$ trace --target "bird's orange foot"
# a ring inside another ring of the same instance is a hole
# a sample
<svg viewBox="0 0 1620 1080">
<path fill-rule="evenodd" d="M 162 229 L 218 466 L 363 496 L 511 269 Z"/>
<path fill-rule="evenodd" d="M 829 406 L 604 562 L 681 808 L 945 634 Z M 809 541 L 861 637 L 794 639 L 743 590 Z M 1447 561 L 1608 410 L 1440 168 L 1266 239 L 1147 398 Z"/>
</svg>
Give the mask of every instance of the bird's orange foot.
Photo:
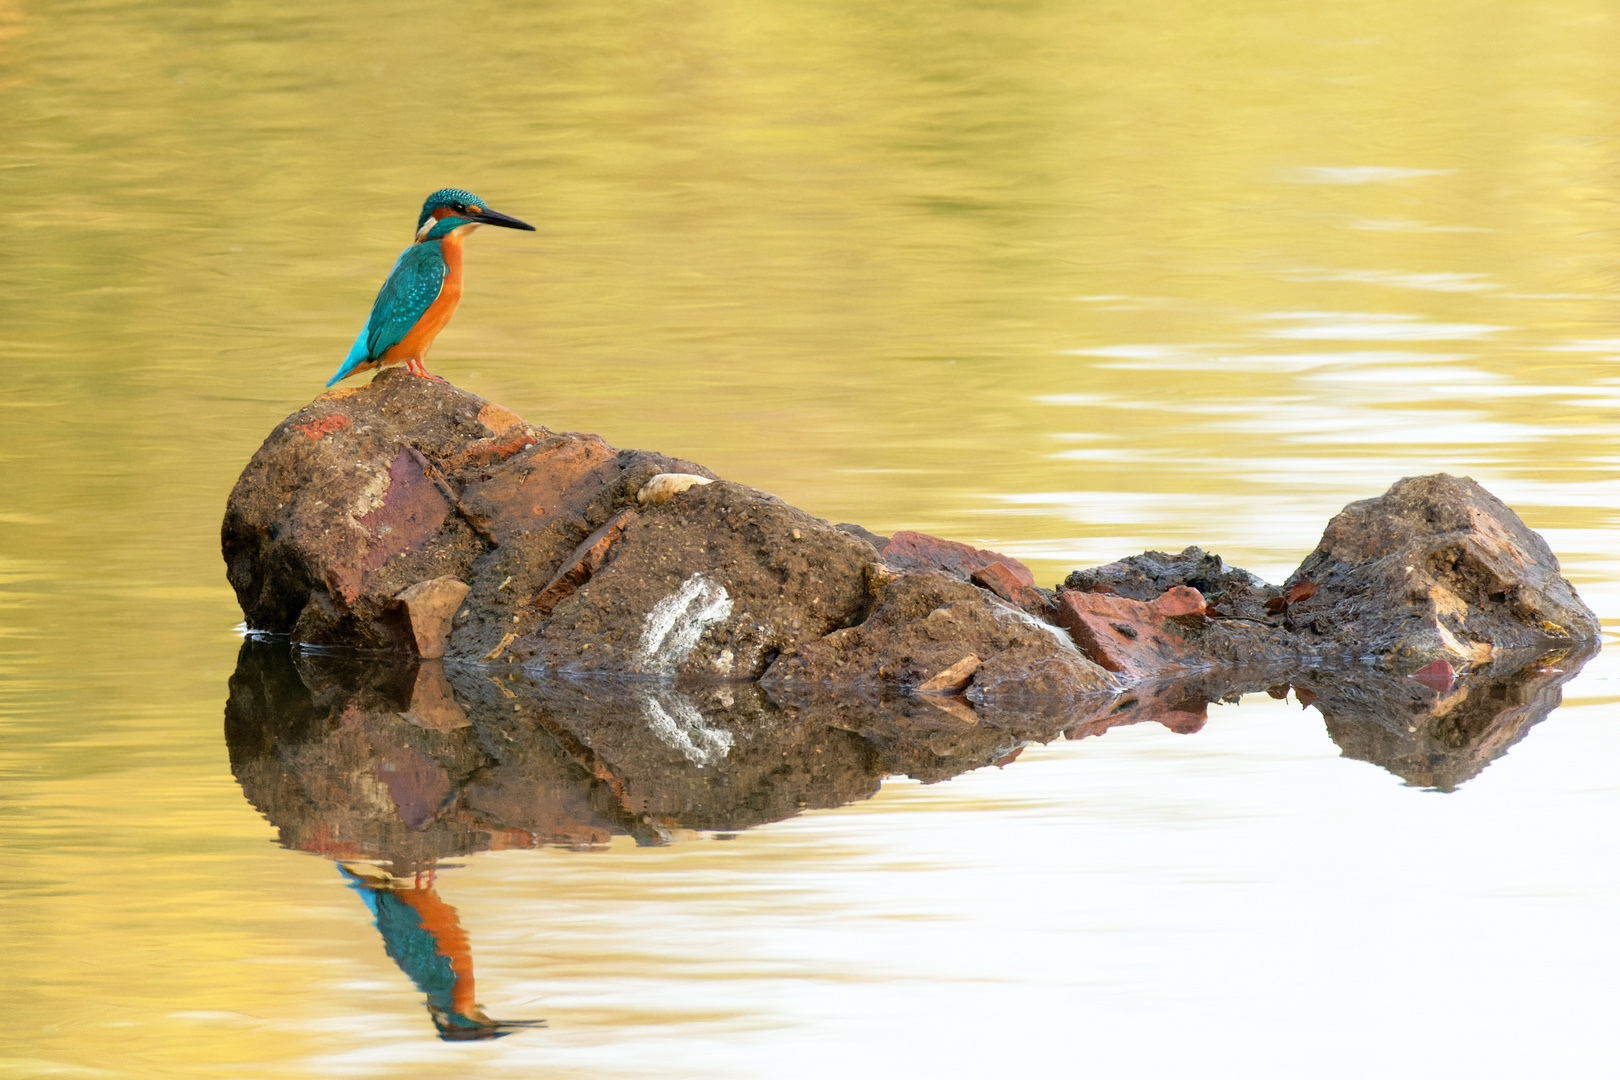
<svg viewBox="0 0 1620 1080">
<path fill-rule="evenodd" d="M 423 363 L 419 360 L 412 359 L 405 362 L 406 367 L 412 374 L 438 382 L 445 385 L 449 385 L 446 379 L 427 372 Z"/>
<path fill-rule="evenodd" d="M 418 359 L 406 359 L 405 364 L 405 370 L 416 376 L 420 376 L 424 379 L 431 379 L 435 382 L 444 382 L 444 385 L 450 385 L 446 380 L 428 373 L 428 367 Z"/>
</svg>

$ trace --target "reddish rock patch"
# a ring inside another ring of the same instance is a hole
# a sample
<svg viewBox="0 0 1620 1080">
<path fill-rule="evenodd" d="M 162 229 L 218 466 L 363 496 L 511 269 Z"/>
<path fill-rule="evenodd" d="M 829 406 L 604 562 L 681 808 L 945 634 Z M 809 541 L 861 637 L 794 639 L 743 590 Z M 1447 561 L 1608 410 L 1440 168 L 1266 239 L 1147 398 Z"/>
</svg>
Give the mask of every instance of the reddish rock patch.
<svg viewBox="0 0 1620 1080">
<path fill-rule="evenodd" d="M 1206 614 L 1206 605 L 1203 595 L 1197 590 L 1187 586 L 1174 586 L 1159 597 L 1150 602 L 1148 606 L 1152 613 L 1160 618 L 1182 618 L 1195 616 L 1201 617 Z"/>
<path fill-rule="evenodd" d="M 1028 583 L 1024 582 L 1009 566 L 1001 562 L 991 562 L 972 573 L 970 580 L 1029 613 L 1043 619 L 1050 621 L 1052 615 L 1050 603 L 1045 595 Z"/>
<path fill-rule="evenodd" d="M 552 436 L 505 460 L 503 469 L 466 487 L 459 502 L 463 514 L 479 531 L 498 536 L 537 531 L 580 518 L 591 501 L 618 476 L 617 451 L 596 436 Z"/>
<path fill-rule="evenodd" d="M 1027 587 L 1034 587 L 1034 577 L 1028 567 L 1013 557 L 913 531 L 902 531 L 893 535 L 882 550 L 883 559 L 890 566 L 900 570 L 935 569 L 965 580 L 994 563 L 1002 565 L 1018 582 Z"/>
<path fill-rule="evenodd" d="M 532 446 L 541 436 L 525 425 L 514 428 L 508 427 L 499 434 L 470 443 L 456 455 L 452 462 L 452 467 L 457 470 L 471 466 L 481 466 L 505 460 L 515 454 Z"/>
<path fill-rule="evenodd" d="M 351 426 L 352 421 L 350 416 L 344 413 L 334 413 L 318 420 L 297 426 L 297 430 L 301 431 L 306 437 L 312 440 L 318 440 L 331 433 Z"/>
<path fill-rule="evenodd" d="M 1055 613 L 1058 624 L 1068 630 L 1080 650 L 1101 667 L 1131 679 L 1145 678 L 1160 672 L 1190 665 L 1187 644 L 1162 614 L 1149 604 L 1116 595 L 1065 591 L 1058 594 Z M 1185 601 L 1179 595 L 1169 606 L 1173 611 L 1186 607 Z"/>
<path fill-rule="evenodd" d="M 412 447 L 403 447 L 389 466 L 389 481 L 382 505 L 356 520 L 368 533 L 371 540 L 360 568 L 366 572 L 377 569 L 395 555 L 418 546 L 438 534 L 453 506 L 429 474 L 432 467 L 422 455 Z"/>
<path fill-rule="evenodd" d="M 481 407 L 477 415 L 477 420 L 493 433 L 501 433 L 514 426 L 519 425 L 526 426 L 518 415 L 505 407 L 494 403 L 488 403 Z"/>
</svg>

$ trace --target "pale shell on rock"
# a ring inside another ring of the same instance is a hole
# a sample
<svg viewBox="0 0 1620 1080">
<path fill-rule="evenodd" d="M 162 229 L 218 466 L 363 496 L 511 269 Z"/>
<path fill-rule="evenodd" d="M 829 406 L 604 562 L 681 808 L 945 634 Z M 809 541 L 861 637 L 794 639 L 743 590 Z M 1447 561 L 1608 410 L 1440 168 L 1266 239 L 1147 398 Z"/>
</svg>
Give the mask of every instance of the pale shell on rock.
<svg viewBox="0 0 1620 1080">
<path fill-rule="evenodd" d="M 654 476 L 638 490 L 636 497 L 637 503 L 644 505 L 658 505 L 693 486 L 710 484 L 714 482 L 709 478 L 694 474 L 676 473 L 662 473 Z"/>
</svg>

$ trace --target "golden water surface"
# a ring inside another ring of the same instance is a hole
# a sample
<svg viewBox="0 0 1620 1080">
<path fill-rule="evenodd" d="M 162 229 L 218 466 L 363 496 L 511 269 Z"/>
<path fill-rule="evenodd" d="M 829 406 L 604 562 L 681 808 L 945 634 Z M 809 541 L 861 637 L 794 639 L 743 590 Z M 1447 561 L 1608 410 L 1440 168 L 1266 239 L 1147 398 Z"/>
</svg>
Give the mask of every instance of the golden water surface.
<svg viewBox="0 0 1620 1080">
<path fill-rule="evenodd" d="M 22 1077 L 985 1076 L 1015 1068 L 1084 1076 L 1599 1076 L 1620 1054 L 1615 1032 L 1619 686 L 1601 657 L 1566 691 L 1566 706 L 1459 793 L 1428 793 L 1339 756 L 1314 713 L 1267 699 L 1219 710 L 1195 737 L 1146 726 L 1032 750 L 1015 765 L 927 787 L 895 777 L 873 801 L 662 848 L 543 849 L 470 856 L 439 879 L 477 954 L 480 996 L 493 1013 L 548 1017 L 551 1027 L 478 1044 L 441 1043 L 362 905 L 326 859 L 281 848 L 230 773 L 220 723 L 240 620 L 217 550 L 225 493 L 264 435 L 335 370 L 430 189 L 465 185 L 539 232 L 482 231 L 468 243 L 466 297 L 429 367 L 536 422 L 693 459 L 833 520 L 924 530 L 1023 556 L 1049 585 L 1072 567 L 1194 542 L 1280 581 L 1340 506 L 1418 472 L 1471 474 L 1543 531 L 1606 626 L 1620 615 L 1620 10 L 1605 2 L 963 2 L 285 3 L 0 0 L 0 964 L 8 990 L 0 1073 Z"/>
</svg>

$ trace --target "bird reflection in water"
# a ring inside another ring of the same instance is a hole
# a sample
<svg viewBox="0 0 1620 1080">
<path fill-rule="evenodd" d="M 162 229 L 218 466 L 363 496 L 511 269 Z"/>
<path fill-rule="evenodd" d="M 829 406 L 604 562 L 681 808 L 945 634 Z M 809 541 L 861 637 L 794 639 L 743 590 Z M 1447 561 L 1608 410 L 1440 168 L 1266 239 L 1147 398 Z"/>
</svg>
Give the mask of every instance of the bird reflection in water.
<svg viewBox="0 0 1620 1080">
<path fill-rule="evenodd" d="M 407 880 L 368 863 L 338 863 L 341 872 L 370 909 L 388 954 L 426 997 L 428 1010 L 442 1040 L 465 1041 L 499 1038 L 520 1029 L 546 1026 L 544 1020 L 496 1020 L 487 1016 L 476 1002 L 471 945 L 454 908 L 437 895 L 434 889 L 435 869 L 429 868 L 425 881 L 420 871 Z"/>
</svg>

